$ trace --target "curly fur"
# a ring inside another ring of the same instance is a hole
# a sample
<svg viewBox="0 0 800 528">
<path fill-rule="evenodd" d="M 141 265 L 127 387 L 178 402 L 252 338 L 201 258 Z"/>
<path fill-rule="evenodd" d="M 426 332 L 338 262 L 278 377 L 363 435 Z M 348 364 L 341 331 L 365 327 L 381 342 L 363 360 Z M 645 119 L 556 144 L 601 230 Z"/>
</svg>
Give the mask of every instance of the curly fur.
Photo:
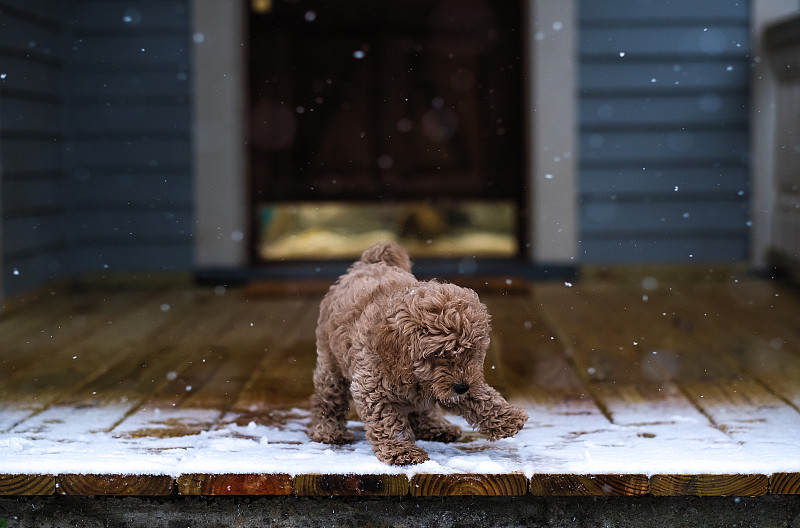
<svg viewBox="0 0 800 528">
<path fill-rule="evenodd" d="M 461 430 L 443 417 L 441 407 L 459 414 L 491 440 L 512 436 L 521 429 L 528 416 L 522 408 L 509 405 L 504 398 L 483 380 L 483 363 L 489 342 L 490 315 L 473 290 L 434 281 L 420 282 L 411 274 L 411 264 L 405 249 L 388 241 L 370 247 L 330 289 L 321 304 L 316 334 L 318 355 L 314 378 L 315 391 L 312 397 L 312 420 L 307 434 L 315 441 L 335 444 L 348 443 L 353 437 L 345 428 L 350 396 L 377 458 L 389 464 L 415 464 L 429 459 L 427 453 L 414 443 L 416 439 L 450 442 L 460 438 Z"/>
</svg>

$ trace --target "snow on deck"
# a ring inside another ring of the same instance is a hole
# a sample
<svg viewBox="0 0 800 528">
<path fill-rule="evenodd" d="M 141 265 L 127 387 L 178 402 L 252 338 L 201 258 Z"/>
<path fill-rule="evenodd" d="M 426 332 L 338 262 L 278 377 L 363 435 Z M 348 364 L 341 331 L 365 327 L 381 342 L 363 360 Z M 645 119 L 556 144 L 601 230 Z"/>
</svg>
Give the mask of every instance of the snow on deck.
<svg viewBox="0 0 800 528">
<path fill-rule="evenodd" d="M 148 418 L 135 425 L 137 429 L 152 431 L 150 436 L 129 436 L 125 431 L 97 432 L 124 415 L 126 407 L 95 409 L 55 408 L 0 436 L 0 474 L 93 474 L 168 475 L 176 478 L 189 473 L 218 474 L 286 473 L 292 476 L 311 473 L 358 474 L 476 473 L 481 474 L 522 473 L 529 478 L 535 474 L 768 474 L 800 471 L 800 414 L 771 408 L 752 412 L 751 427 L 727 434 L 710 425 L 708 419 L 694 409 L 661 407 L 641 411 L 638 420 L 630 420 L 631 425 L 615 425 L 591 406 L 580 403 L 555 407 L 527 406 L 531 419 L 517 436 L 492 443 L 479 436 L 459 417 L 448 417 L 466 430 L 460 442 L 449 444 L 420 441 L 432 460 L 415 466 L 390 466 L 376 460 L 358 422 L 350 422 L 349 427 L 357 435 L 354 444 L 334 446 L 311 442 L 305 434 L 310 412 L 296 408 L 274 417 L 281 425 L 262 425 L 254 421 L 238 426 L 233 415 L 221 420 L 224 425 L 194 434 L 176 436 L 159 434 L 159 430 L 191 425 L 218 411 L 175 411 L 152 409 Z"/>
</svg>

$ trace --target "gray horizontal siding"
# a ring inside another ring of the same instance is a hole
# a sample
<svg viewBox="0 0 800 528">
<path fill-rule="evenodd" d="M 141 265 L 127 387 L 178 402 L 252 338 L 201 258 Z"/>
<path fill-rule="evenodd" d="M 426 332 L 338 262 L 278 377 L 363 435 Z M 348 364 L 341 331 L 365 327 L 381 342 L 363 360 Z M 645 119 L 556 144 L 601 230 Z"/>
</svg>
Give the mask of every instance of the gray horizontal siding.
<svg viewBox="0 0 800 528">
<path fill-rule="evenodd" d="M 748 1 L 729 0 L 652 2 L 627 0 L 598 1 L 580 1 L 580 80 L 579 84 L 581 244 L 583 262 L 593 263 L 674 262 L 736 260 L 747 258 L 749 221 L 748 212 L 749 186 L 748 179 L 749 11 Z"/>
<path fill-rule="evenodd" d="M 3 284 L 6 295 L 14 295 L 62 275 L 109 270 L 187 269 L 192 265 L 193 230 L 189 74 L 189 29 L 188 0 L 175 1 L 129 0 L 0 0 L 0 156 L 2 160 Z"/>
<path fill-rule="evenodd" d="M 63 2 L 53 1 L 0 1 L 0 161 L 2 165 L 2 213 L 3 217 L 2 282 L 5 294 L 12 295 L 58 277 L 67 267 L 67 202 L 64 193 L 62 108 L 59 85 L 63 77 Z"/>
<path fill-rule="evenodd" d="M 192 264 L 192 234 L 190 110 L 189 83 L 189 21 L 186 1 L 162 1 L 74 0 L 69 23 L 71 43 L 67 57 L 67 119 L 70 125 L 65 157 L 74 207 L 71 230 L 75 245 L 74 264 L 82 270 L 188 269 Z"/>
<path fill-rule="evenodd" d="M 700 1 L 672 0 L 582 0 L 580 4 L 580 15 L 582 23 L 587 25 L 596 23 L 624 25 L 638 24 L 652 26 L 692 20 L 696 23 L 700 18 L 712 22 L 729 20 L 740 21 L 749 15 L 749 2 L 742 0 L 704 0 Z M 656 34 L 651 38 L 657 38 Z"/>
</svg>

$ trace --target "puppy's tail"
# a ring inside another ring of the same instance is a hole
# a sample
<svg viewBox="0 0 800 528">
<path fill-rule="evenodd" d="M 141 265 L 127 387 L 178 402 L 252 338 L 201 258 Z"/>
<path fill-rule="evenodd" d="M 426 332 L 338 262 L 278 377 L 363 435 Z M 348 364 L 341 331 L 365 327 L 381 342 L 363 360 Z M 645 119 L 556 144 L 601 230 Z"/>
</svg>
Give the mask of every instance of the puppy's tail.
<svg viewBox="0 0 800 528">
<path fill-rule="evenodd" d="M 386 241 L 375 244 L 364 251 L 361 256 L 360 261 L 364 263 L 378 263 L 382 262 L 388 265 L 398 267 L 409 272 L 411 271 L 411 263 L 408 255 L 405 249 L 398 244 L 392 241 Z"/>
</svg>

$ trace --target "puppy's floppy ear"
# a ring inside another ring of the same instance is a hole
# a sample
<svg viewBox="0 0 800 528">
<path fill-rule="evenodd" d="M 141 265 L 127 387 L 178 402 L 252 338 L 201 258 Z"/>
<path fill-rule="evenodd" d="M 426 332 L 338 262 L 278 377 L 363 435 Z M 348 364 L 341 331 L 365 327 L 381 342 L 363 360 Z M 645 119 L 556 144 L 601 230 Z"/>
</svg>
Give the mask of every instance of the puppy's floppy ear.
<svg viewBox="0 0 800 528">
<path fill-rule="evenodd" d="M 426 284 L 419 284 L 414 288 L 409 289 L 395 303 L 395 314 L 390 318 L 391 324 L 395 331 L 396 338 L 401 342 L 406 352 L 411 357 L 412 361 L 423 359 L 434 352 L 423 349 L 426 339 L 430 334 L 432 324 L 440 312 L 440 303 L 431 297 Z"/>
<path fill-rule="evenodd" d="M 402 297 L 394 298 L 392 313 L 387 313 L 376 329 L 375 336 L 374 350 L 381 357 L 382 365 L 386 370 L 385 374 L 403 384 L 409 384 L 415 382 L 413 371 L 413 363 L 420 358 L 419 342 L 420 326 L 414 319 L 409 308 Z"/>
<path fill-rule="evenodd" d="M 414 336 L 413 345 L 417 347 L 415 357 L 425 358 L 431 355 L 444 356 L 459 354 L 461 349 L 482 348 L 488 347 L 491 327 L 489 314 L 473 290 L 449 284 L 430 281 L 425 283 L 420 283 L 415 290 L 411 290 L 405 299 L 405 310 L 397 315 L 396 320 L 405 335 Z"/>
</svg>

